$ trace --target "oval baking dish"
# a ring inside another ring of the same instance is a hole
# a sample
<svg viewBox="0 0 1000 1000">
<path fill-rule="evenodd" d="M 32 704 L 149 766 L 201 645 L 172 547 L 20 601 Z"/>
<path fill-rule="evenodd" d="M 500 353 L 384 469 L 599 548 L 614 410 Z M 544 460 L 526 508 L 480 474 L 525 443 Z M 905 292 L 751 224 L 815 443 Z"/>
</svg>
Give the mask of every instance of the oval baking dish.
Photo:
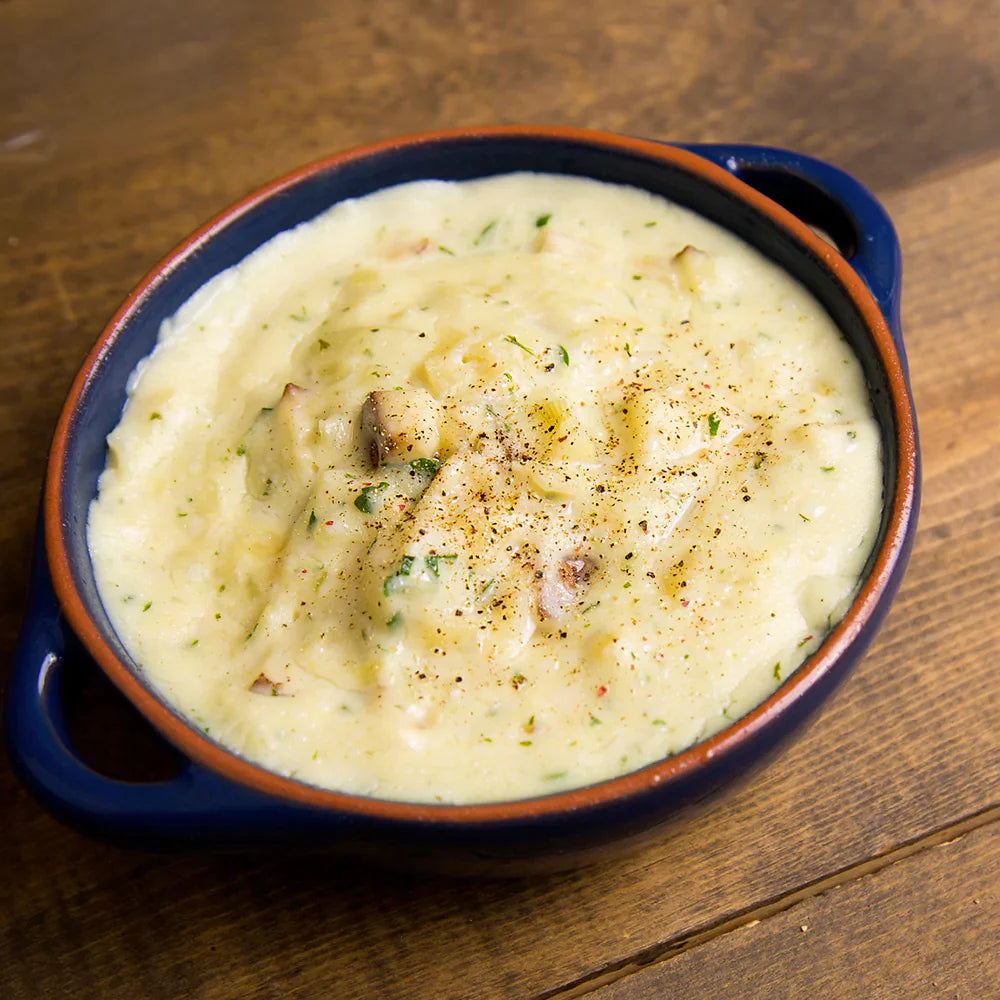
<svg viewBox="0 0 1000 1000">
<path fill-rule="evenodd" d="M 213 219 L 152 270 L 111 320 L 76 378 L 59 421 L 50 457 L 30 598 L 7 695 L 6 732 L 13 762 L 29 787 L 60 817 L 92 833 L 139 844 L 290 844 L 370 856 L 397 864 L 472 872 L 513 872 L 580 864 L 652 833 L 682 805 L 711 791 L 755 762 L 805 719 L 860 656 L 883 619 L 903 573 L 914 534 L 919 488 L 917 436 L 899 324 L 899 247 L 890 222 L 873 197 L 846 174 L 819 161 L 779 150 L 740 146 L 675 146 L 584 130 L 510 127 L 428 134 L 366 146 L 310 165 L 259 190 Z M 86 539 L 87 512 L 105 461 L 106 437 L 120 417 L 129 373 L 153 348 L 161 323 L 212 276 L 235 264 L 276 234 L 313 218 L 337 202 L 401 183 L 428 178 L 462 180 L 524 170 L 584 176 L 643 188 L 685 206 L 736 234 L 786 269 L 812 293 L 833 317 L 860 361 L 883 439 L 883 511 L 879 534 L 856 600 L 814 654 L 765 701 L 722 731 L 682 752 L 609 781 L 536 798 L 476 805 L 430 805 L 373 799 L 321 789 L 275 774 L 232 753 L 179 716 L 146 684 L 113 630 L 98 595 Z M 96 773 L 80 760 L 69 739 L 60 699 L 61 679 L 73 668 L 72 635 L 150 722 L 190 761 L 174 779 L 148 784 L 117 782 Z M 842 253 L 810 227 L 826 232 Z"/>
</svg>

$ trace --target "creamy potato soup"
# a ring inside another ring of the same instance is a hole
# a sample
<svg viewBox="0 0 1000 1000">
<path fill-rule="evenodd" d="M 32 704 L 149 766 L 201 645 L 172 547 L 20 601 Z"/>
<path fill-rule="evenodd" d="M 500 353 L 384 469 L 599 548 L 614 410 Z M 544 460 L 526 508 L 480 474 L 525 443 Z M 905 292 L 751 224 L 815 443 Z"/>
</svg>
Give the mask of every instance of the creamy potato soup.
<svg viewBox="0 0 1000 1000">
<path fill-rule="evenodd" d="M 658 196 L 584 179 L 523 174 L 462 183 L 419 182 L 350 201 L 276 238 L 206 285 L 162 326 L 157 348 L 135 371 L 89 518 L 89 541 L 105 608 L 146 679 L 194 725 L 240 755 L 306 783 L 383 798 L 459 804 L 534 796 L 606 779 L 679 751 L 725 726 L 767 696 L 811 653 L 850 603 L 876 536 L 882 503 L 880 441 L 859 363 L 821 306 L 788 275 L 729 233 Z"/>
</svg>

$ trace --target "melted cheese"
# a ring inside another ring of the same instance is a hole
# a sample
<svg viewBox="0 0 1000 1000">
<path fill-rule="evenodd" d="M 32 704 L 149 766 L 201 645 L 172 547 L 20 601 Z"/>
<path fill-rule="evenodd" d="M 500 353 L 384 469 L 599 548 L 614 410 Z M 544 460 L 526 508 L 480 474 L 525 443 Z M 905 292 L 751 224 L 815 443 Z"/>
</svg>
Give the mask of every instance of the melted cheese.
<svg viewBox="0 0 1000 1000">
<path fill-rule="evenodd" d="M 596 782 L 670 755 L 718 730 L 764 698 L 804 660 L 850 603 L 876 534 L 881 508 L 880 439 L 859 365 L 829 317 L 800 285 L 731 234 L 651 194 L 582 179 L 513 175 L 462 184 L 423 181 L 346 203 L 275 239 L 206 285 L 162 328 L 158 346 L 135 372 L 89 519 L 90 546 L 106 610 L 143 673 L 183 715 L 233 751 L 305 782 L 380 798 L 472 803 L 531 796 Z"/>
</svg>

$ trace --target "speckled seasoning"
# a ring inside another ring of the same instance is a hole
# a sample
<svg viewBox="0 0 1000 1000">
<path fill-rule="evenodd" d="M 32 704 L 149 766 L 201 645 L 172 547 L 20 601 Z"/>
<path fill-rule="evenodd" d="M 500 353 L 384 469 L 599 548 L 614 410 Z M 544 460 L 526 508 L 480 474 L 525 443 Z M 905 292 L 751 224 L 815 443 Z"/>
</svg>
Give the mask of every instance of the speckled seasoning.
<svg viewBox="0 0 1000 1000">
<path fill-rule="evenodd" d="M 202 288 L 162 329 L 157 349 L 136 371 L 89 519 L 89 540 L 104 605 L 143 673 L 183 715 L 235 752 L 308 783 L 386 798 L 457 803 L 521 798 L 592 783 L 667 756 L 714 732 L 758 703 L 800 664 L 847 608 L 875 538 L 882 504 L 879 436 L 858 362 L 820 305 L 787 275 L 723 229 L 646 192 L 587 180 L 523 174 L 465 183 L 420 182 L 346 203 L 274 240 Z"/>
</svg>

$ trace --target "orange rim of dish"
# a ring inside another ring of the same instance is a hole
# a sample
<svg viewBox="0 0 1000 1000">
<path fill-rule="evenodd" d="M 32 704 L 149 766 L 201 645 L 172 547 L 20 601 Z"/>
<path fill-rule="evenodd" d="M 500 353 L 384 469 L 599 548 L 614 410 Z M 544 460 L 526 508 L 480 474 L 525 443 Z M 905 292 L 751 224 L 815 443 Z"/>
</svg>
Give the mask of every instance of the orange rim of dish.
<svg viewBox="0 0 1000 1000">
<path fill-rule="evenodd" d="M 364 145 L 315 161 L 267 184 L 222 211 L 180 244 L 149 271 L 110 320 L 76 376 L 59 419 L 49 457 L 43 503 L 46 547 L 55 591 L 71 628 L 104 671 L 162 736 L 193 761 L 233 781 L 288 802 L 397 821 L 475 823 L 546 817 L 624 800 L 658 788 L 662 790 L 718 757 L 729 757 L 820 682 L 856 638 L 873 615 L 905 547 L 917 490 L 916 428 L 906 378 L 889 326 L 868 288 L 846 260 L 798 218 L 722 168 L 689 151 L 651 141 L 583 128 L 499 126 L 427 132 Z M 610 149 L 672 164 L 738 196 L 791 235 L 821 261 L 850 298 L 869 331 L 886 374 L 894 423 L 897 466 L 886 532 L 870 572 L 844 617 L 828 634 L 815 652 L 762 703 L 718 733 L 676 754 L 623 775 L 578 788 L 527 799 L 455 805 L 371 798 L 309 785 L 271 771 L 215 743 L 172 710 L 109 648 L 77 591 L 63 535 L 62 474 L 68 439 L 80 397 L 110 340 L 145 291 L 178 258 L 233 219 L 311 175 L 372 156 L 448 140 L 514 138 L 553 139 Z"/>
</svg>

